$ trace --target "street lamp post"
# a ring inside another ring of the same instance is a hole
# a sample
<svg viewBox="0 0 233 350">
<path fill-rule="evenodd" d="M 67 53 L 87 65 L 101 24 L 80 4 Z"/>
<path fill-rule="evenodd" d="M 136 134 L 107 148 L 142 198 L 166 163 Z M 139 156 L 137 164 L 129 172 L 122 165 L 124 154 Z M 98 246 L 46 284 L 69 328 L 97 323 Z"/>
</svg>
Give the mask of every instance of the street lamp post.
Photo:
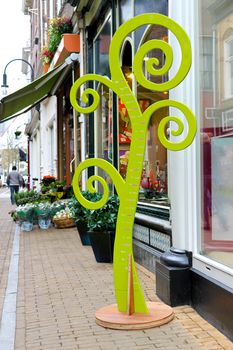
<svg viewBox="0 0 233 350">
<path fill-rule="evenodd" d="M 8 62 L 5 67 L 3 73 L 3 85 L 2 83 L 1 87 L 6 87 L 4 88 L 10 87 L 7 84 L 7 77 L 6 70 L 9 64 L 15 61 L 22 61 L 30 66 L 31 70 L 31 83 L 34 79 L 34 70 L 32 66 L 27 60 L 19 58 L 15 59 L 14 59 Z"/>
<path fill-rule="evenodd" d="M 9 86 L 7 84 L 7 77 L 6 70 L 9 64 L 15 61 L 22 61 L 30 66 L 31 70 L 31 83 L 34 79 L 34 70 L 31 64 L 26 60 L 21 58 L 16 58 L 18 59 L 13 59 L 7 63 L 4 69 L 3 74 L 3 85 L 2 83 L 1 87 L 8 88 Z M 28 190 L 30 190 L 30 159 L 30 154 L 29 137 L 28 139 Z"/>
</svg>

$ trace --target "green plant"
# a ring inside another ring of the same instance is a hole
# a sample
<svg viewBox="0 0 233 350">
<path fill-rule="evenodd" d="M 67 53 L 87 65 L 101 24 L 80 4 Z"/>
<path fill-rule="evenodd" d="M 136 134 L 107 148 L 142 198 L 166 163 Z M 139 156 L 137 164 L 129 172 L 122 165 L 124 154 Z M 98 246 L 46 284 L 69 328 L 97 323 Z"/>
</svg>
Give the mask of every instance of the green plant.
<svg viewBox="0 0 233 350">
<path fill-rule="evenodd" d="M 43 48 L 41 53 L 41 57 L 44 63 L 49 63 L 51 62 L 60 42 L 63 34 L 66 33 L 72 33 L 73 29 L 72 23 L 71 19 L 64 17 L 58 17 L 54 18 L 49 21 L 48 34 L 48 46 L 47 46 Z"/>
<path fill-rule="evenodd" d="M 41 181 L 41 185 L 46 186 L 48 186 L 52 183 L 56 181 L 56 178 L 54 176 L 50 175 L 47 175 L 43 176 L 43 177 Z"/>
<path fill-rule="evenodd" d="M 54 217 L 55 216 L 57 212 L 62 211 L 60 210 L 65 209 L 66 205 L 64 201 L 63 200 L 60 200 L 56 201 L 50 205 L 50 209 L 51 217 Z"/>
<path fill-rule="evenodd" d="M 87 224 L 90 231 L 111 231 L 115 230 L 119 206 L 119 199 L 117 195 L 111 195 L 109 198 L 107 203 L 101 208 L 97 210 L 91 210 L 89 211 L 87 216 L 88 224 Z"/>
<path fill-rule="evenodd" d="M 90 211 L 89 209 L 84 208 L 76 198 L 75 196 L 73 197 L 72 197 L 68 204 L 68 207 L 73 209 L 75 222 L 81 222 L 86 221 L 87 218 Z M 102 196 L 102 194 L 98 193 L 99 192 L 93 193 L 91 193 L 87 191 L 83 191 L 82 194 L 87 200 L 94 202 L 98 201 Z"/>
<path fill-rule="evenodd" d="M 28 203 L 32 203 L 38 200 L 39 200 L 40 196 L 36 191 L 32 190 L 30 191 L 24 191 L 16 193 L 15 194 L 14 196 L 16 205 L 18 206 L 20 205 L 24 205 Z"/>
<path fill-rule="evenodd" d="M 32 203 L 28 203 L 24 205 L 19 205 L 16 209 L 15 211 L 16 215 L 15 214 L 16 220 L 17 220 L 22 223 L 22 222 L 26 221 L 33 222 L 33 221 L 35 218 L 35 205 Z M 15 220 L 14 216 L 13 219 L 14 220 Z"/>
<path fill-rule="evenodd" d="M 52 60 L 54 56 L 54 52 L 53 51 L 49 51 L 51 50 L 46 46 L 44 46 L 41 51 L 41 55 L 40 56 L 44 64 L 45 63 L 50 63 Z"/>
</svg>

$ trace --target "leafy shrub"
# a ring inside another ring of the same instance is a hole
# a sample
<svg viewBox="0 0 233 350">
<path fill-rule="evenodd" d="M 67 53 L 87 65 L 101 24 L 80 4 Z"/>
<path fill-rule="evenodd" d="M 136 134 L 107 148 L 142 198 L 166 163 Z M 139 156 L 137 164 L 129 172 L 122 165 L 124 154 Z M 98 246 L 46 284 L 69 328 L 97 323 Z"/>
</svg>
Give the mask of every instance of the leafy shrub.
<svg viewBox="0 0 233 350">
<path fill-rule="evenodd" d="M 77 200 L 75 196 L 73 196 L 69 202 L 67 206 L 73 209 L 74 213 L 75 222 L 86 221 L 88 214 L 90 211 L 90 210 L 82 206 L 80 202 Z M 82 191 L 82 195 L 88 200 L 94 202 L 95 202 L 101 199 L 102 198 L 102 194 L 98 193 L 99 192 L 93 193 L 91 193 L 87 191 Z"/>
<path fill-rule="evenodd" d="M 102 208 L 95 210 L 90 210 L 87 216 L 87 224 L 90 231 L 111 231 L 115 230 L 119 206 L 119 199 L 117 195 L 111 195 L 108 200 L 108 201 Z"/>
<path fill-rule="evenodd" d="M 33 190 L 29 191 L 25 191 L 19 192 L 14 194 L 15 202 L 17 206 L 22 205 L 24 205 L 28 203 L 32 203 L 38 200 L 39 200 L 40 196 L 39 193 Z"/>
</svg>

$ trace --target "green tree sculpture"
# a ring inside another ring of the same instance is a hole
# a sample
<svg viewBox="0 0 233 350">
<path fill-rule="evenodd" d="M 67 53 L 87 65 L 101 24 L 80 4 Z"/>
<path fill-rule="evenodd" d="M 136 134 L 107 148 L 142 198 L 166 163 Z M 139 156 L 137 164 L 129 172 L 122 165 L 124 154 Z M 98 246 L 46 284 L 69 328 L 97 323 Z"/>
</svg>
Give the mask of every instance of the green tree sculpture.
<svg viewBox="0 0 233 350">
<path fill-rule="evenodd" d="M 153 103 L 142 113 L 135 96 L 127 83 L 120 66 L 120 54 L 123 41 L 131 32 L 144 25 L 157 24 L 165 27 L 175 35 L 180 45 L 182 57 L 180 66 L 175 76 L 169 81 L 159 84 L 147 80 L 143 73 L 143 59 L 150 50 L 157 48 L 161 49 L 166 58 L 163 68 L 158 68 L 158 59 L 152 58 L 146 61 L 146 69 L 152 75 L 163 75 L 169 71 L 173 61 L 172 49 L 168 43 L 161 40 L 151 40 L 143 44 L 138 50 L 133 61 L 133 73 L 138 83 L 148 89 L 158 91 L 167 91 L 177 86 L 185 77 L 190 69 L 191 61 L 191 48 L 188 36 L 178 24 L 164 15 L 156 14 L 142 14 L 128 21 L 119 27 L 112 39 L 109 52 L 109 61 L 111 76 L 111 80 L 97 74 L 88 74 L 78 79 L 71 88 L 70 99 L 73 106 L 78 112 L 87 114 L 96 110 L 100 100 L 99 94 L 94 89 L 88 88 L 84 91 L 81 97 L 82 101 L 88 105 L 89 101 L 89 94 L 94 99 L 90 106 L 83 107 L 78 104 L 77 97 L 81 85 L 92 80 L 97 81 L 105 85 L 119 96 L 126 107 L 132 124 L 132 136 L 127 173 L 125 181 L 111 164 L 102 159 L 88 159 L 84 161 L 77 167 L 73 180 L 74 193 L 83 206 L 90 209 L 98 209 L 106 203 L 109 195 L 108 186 L 104 179 L 95 175 L 90 177 L 87 182 L 88 191 L 95 192 L 94 182 L 98 181 L 102 184 L 104 191 L 102 199 L 98 202 L 93 203 L 86 200 L 82 195 L 78 184 L 81 172 L 88 167 L 94 166 L 102 168 L 112 178 L 120 200 L 120 204 L 117 221 L 114 254 L 114 280 L 116 300 L 119 312 L 126 312 L 128 304 L 128 257 L 133 256 L 132 245 L 132 234 L 142 170 L 146 143 L 146 136 L 149 122 L 153 113 L 163 107 L 172 107 L 181 110 L 187 121 L 188 130 L 184 139 L 176 144 L 166 139 L 164 129 L 168 122 L 174 121 L 179 127 L 171 132 L 175 136 L 181 135 L 184 129 L 183 121 L 175 116 L 168 116 L 162 119 L 158 128 L 158 136 L 162 144 L 167 148 L 174 151 L 182 150 L 191 144 L 196 134 L 196 120 L 191 110 L 180 102 L 172 100 L 164 100 Z M 133 258 L 132 259 L 134 306 L 135 313 L 148 314 L 148 309 L 140 285 Z"/>
</svg>

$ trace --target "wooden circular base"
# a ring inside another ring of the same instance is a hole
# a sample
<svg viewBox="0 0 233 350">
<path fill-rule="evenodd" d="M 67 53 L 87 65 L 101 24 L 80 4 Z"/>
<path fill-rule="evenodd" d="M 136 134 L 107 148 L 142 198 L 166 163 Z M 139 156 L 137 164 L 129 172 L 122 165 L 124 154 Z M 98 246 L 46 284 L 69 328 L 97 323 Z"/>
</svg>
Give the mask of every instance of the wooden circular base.
<svg viewBox="0 0 233 350">
<path fill-rule="evenodd" d="M 149 310 L 149 314 L 136 314 L 128 315 L 125 313 L 119 312 L 116 304 L 106 306 L 96 311 L 95 315 L 97 324 L 106 328 L 127 330 L 144 329 L 160 326 L 167 323 L 173 319 L 174 315 L 173 311 L 171 307 L 161 303 L 149 302 L 147 304 Z"/>
</svg>

